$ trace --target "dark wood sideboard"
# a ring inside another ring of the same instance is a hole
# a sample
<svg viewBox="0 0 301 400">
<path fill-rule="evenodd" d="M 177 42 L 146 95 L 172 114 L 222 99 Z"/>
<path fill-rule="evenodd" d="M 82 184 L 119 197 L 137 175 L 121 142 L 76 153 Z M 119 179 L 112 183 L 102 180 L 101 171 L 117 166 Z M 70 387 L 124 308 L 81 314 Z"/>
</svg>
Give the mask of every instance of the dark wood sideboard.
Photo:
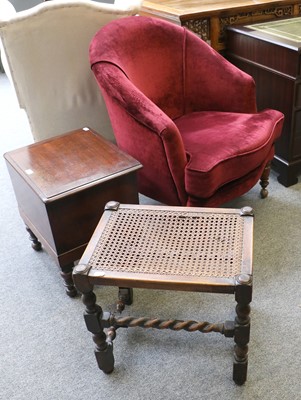
<svg viewBox="0 0 301 400">
<path fill-rule="evenodd" d="M 212 47 L 218 51 L 222 51 L 225 49 L 226 37 L 226 27 L 238 24 L 242 25 L 273 20 L 277 20 L 280 18 L 297 16 L 301 15 L 301 0 L 246 0 L 242 1 L 234 0 L 154 0 L 148 1 L 144 0 L 139 14 L 142 15 L 161 18 L 177 24 L 186 27 L 197 34 L 204 40 L 211 44 Z"/>
<path fill-rule="evenodd" d="M 300 52 L 301 48 L 301 17 L 253 25 L 232 27 L 227 27 L 227 47 L 226 56 L 230 61 L 241 69 L 253 76 L 256 83 L 258 109 L 273 108 L 282 111 L 285 116 L 285 121 L 282 135 L 276 144 L 276 154 L 273 161 L 274 168 L 280 173 L 277 180 L 285 186 L 290 186 L 298 182 L 298 176 L 301 171 L 301 60 Z"/>
</svg>

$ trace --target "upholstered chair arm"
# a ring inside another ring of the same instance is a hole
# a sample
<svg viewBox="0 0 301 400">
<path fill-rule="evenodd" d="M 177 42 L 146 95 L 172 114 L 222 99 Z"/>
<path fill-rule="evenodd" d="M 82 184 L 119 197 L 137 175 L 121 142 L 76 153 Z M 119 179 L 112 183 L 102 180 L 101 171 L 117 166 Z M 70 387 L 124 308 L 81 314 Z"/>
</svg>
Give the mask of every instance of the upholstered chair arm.
<svg viewBox="0 0 301 400">
<path fill-rule="evenodd" d="M 158 107 L 138 89 L 133 84 L 119 68 L 109 63 L 97 63 L 91 67 L 96 77 L 104 96 L 108 96 L 112 99 L 129 114 L 140 124 L 143 125 L 152 131 L 163 138 L 167 136 L 169 131 L 172 132 L 173 138 L 181 141 L 181 137 L 179 132 L 172 120 Z M 184 156 L 184 148 L 182 145 L 183 151 Z"/>
<path fill-rule="evenodd" d="M 165 160 L 167 167 L 161 168 L 162 176 L 167 169 L 174 182 L 180 204 L 185 203 L 187 197 L 184 186 L 184 169 L 187 163 L 187 158 L 181 136 L 174 122 L 159 108 L 138 89 L 133 84 L 121 70 L 113 64 L 103 62 L 94 64 L 92 68 L 104 97 L 106 103 L 111 105 L 108 109 L 112 125 L 116 136 L 117 142 L 122 148 L 131 149 L 131 155 L 138 159 L 143 165 L 146 164 L 145 160 L 150 158 L 154 160 L 154 167 L 159 164 L 155 160 Z M 122 118 L 132 121 L 125 124 L 131 126 L 131 132 L 122 128 L 123 125 Z M 140 139 L 144 135 L 148 137 L 147 146 L 140 144 Z M 123 147 L 122 143 L 128 142 Z M 132 141 L 136 135 L 136 141 Z M 117 133 L 122 130 L 122 134 Z"/>
</svg>

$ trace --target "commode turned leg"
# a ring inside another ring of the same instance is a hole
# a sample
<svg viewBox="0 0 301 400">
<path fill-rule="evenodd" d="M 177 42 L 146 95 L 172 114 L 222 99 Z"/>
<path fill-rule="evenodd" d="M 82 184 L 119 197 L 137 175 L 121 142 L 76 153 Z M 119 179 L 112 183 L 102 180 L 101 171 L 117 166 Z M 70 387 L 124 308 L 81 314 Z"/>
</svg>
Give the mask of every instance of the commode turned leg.
<svg viewBox="0 0 301 400">
<path fill-rule="evenodd" d="M 61 273 L 60 271 L 61 276 L 63 279 L 66 292 L 69 297 L 74 297 L 77 295 L 77 291 L 74 285 L 72 276 L 72 272 L 74 265 L 74 263 L 70 263 L 70 264 L 63 267 L 61 267 Z M 32 243 L 32 248 L 36 251 L 40 251 L 42 248 L 41 242 L 39 241 L 37 237 L 27 225 L 25 225 L 26 229 L 29 234 L 29 238 Z"/>
<path fill-rule="evenodd" d="M 74 263 L 71 263 L 63 267 L 61 267 L 62 269 L 60 273 L 61 277 L 63 278 L 64 284 L 66 290 L 66 294 L 70 297 L 74 297 L 77 295 L 77 291 L 74 285 L 72 274 L 73 269 L 74 267 Z"/>
<path fill-rule="evenodd" d="M 39 251 L 42 249 L 42 246 L 40 242 L 36 236 L 32 231 L 27 225 L 25 225 L 26 229 L 29 234 L 29 238 L 32 243 L 31 245 L 34 250 Z"/>
</svg>

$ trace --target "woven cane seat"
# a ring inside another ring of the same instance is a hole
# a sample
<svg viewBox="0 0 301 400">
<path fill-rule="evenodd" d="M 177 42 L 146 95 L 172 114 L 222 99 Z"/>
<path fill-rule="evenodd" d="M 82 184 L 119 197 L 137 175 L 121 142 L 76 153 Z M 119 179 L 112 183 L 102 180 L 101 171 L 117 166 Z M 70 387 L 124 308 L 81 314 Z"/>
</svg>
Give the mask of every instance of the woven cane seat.
<svg viewBox="0 0 301 400">
<path fill-rule="evenodd" d="M 242 250 L 242 240 L 244 225 L 243 219 L 237 214 L 224 214 L 168 211 L 164 210 L 121 209 L 120 211 L 111 214 L 109 219 L 89 263 L 92 268 L 96 270 L 166 275 L 193 276 L 199 277 L 203 276 L 226 277 L 235 276 L 241 272 Z"/>
<path fill-rule="evenodd" d="M 238 274 L 251 272 L 243 270 L 245 251 L 243 241 L 246 219 L 241 216 L 241 212 L 224 209 L 217 212 L 215 209 L 201 209 L 178 207 L 155 207 L 123 206 L 108 215 L 97 234 L 97 240 L 93 245 L 93 251 L 89 250 L 89 260 L 84 264 L 90 268 L 89 276 L 104 278 L 102 284 L 109 280 L 108 284 L 112 284 L 111 279 L 122 279 L 132 280 L 130 287 L 141 286 L 141 281 L 162 282 L 166 284 L 175 282 L 203 284 L 205 279 L 217 280 L 215 279 L 229 280 L 229 284 L 233 286 L 233 280 Z"/>
</svg>

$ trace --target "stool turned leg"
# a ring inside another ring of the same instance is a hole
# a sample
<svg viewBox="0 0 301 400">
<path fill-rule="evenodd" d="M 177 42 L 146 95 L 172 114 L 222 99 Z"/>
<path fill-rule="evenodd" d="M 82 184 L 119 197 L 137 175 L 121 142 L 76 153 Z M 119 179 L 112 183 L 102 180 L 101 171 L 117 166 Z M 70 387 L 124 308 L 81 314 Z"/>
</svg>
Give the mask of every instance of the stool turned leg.
<svg viewBox="0 0 301 400">
<path fill-rule="evenodd" d="M 62 272 L 61 270 L 60 274 L 63 279 L 66 292 L 69 297 L 74 297 L 77 295 L 77 291 L 74 285 L 72 274 L 73 269 L 74 267 L 74 263 L 69 264 L 69 265 L 62 267 Z"/>
<path fill-rule="evenodd" d="M 93 335 L 93 340 L 96 345 L 95 350 L 95 354 L 98 366 L 102 371 L 108 374 L 112 372 L 114 368 L 113 346 L 112 342 L 107 342 L 107 337 L 103 329 L 102 322 L 103 312 L 101 307 L 96 304 L 96 297 L 93 291 L 82 294 L 82 300 L 86 307 L 84 315 L 85 320 L 87 328 Z"/>
<path fill-rule="evenodd" d="M 252 288 L 251 284 L 252 280 L 250 275 L 241 275 L 237 277 L 237 283 L 235 297 L 237 302 L 236 311 L 237 315 L 235 319 L 234 339 L 235 343 L 234 352 L 233 379 L 237 385 L 241 385 L 247 380 L 248 356 L 248 346 L 250 334 L 250 305 L 252 294 Z"/>
<path fill-rule="evenodd" d="M 42 246 L 38 239 L 28 226 L 25 226 L 27 231 L 29 234 L 29 238 L 32 243 L 31 245 L 34 250 L 39 251 L 42 249 Z"/>
</svg>

